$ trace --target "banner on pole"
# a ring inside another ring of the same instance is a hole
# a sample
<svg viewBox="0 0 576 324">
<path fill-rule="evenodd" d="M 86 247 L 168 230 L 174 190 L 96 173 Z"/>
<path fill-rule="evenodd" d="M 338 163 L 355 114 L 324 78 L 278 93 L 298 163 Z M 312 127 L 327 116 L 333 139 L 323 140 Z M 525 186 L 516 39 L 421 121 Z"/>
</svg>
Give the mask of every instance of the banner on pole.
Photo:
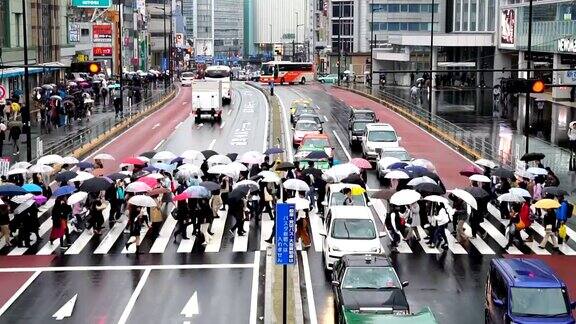
<svg viewBox="0 0 576 324">
<path fill-rule="evenodd" d="M 295 226 L 296 228 L 295 217 L 296 213 L 294 204 L 276 204 L 276 229 L 275 233 L 276 251 L 276 265 L 295 265 Z"/>
</svg>

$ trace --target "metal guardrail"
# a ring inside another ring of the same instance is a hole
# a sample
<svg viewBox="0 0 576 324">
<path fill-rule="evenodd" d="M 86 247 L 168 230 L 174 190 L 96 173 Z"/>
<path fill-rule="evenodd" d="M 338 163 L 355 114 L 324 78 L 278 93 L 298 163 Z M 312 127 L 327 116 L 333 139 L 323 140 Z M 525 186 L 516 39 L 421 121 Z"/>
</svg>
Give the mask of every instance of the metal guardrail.
<svg viewBox="0 0 576 324">
<path fill-rule="evenodd" d="M 90 142 L 106 132 L 116 125 L 123 122 L 127 118 L 149 109 L 155 103 L 169 96 L 171 91 L 175 89 L 175 85 L 173 85 L 165 90 L 164 93 L 154 95 L 151 97 L 146 99 L 139 103 L 124 109 L 124 117 L 120 119 L 116 119 L 113 115 L 92 125 L 79 129 L 57 143 L 53 145 L 44 148 L 43 155 L 56 154 L 64 156 L 69 154 L 75 150 Z M 30 163 L 35 163 L 38 157 L 35 157 Z"/>
</svg>

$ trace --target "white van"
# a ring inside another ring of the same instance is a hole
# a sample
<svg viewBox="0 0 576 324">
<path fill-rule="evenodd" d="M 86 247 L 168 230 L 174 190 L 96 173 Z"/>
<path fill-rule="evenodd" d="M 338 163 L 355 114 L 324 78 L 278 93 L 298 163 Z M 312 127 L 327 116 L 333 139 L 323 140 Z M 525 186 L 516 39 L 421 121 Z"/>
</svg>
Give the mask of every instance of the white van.
<svg viewBox="0 0 576 324">
<path fill-rule="evenodd" d="M 379 238 L 386 236 L 385 232 L 378 232 L 371 209 L 364 206 L 335 206 L 330 209 L 324 221 L 325 226 L 320 234 L 324 236 L 323 251 L 323 259 L 326 272 L 330 271 L 337 260 L 341 259 L 344 254 L 366 254 L 374 253 L 379 254 L 385 252 Z"/>
<path fill-rule="evenodd" d="M 186 86 L 192 86 L 192 84 L 194 80 L 194 73 L 192 72 L 183 72 L 180 78 L 181 84 L 183 87 Z"/>
<path fill-rule="evenodd" d="M 384 149 L 394 147 L 398 147 L 401 138 L 397 136 L 395 129 L 391 125 L 384 123 L 372 123 L 366 125 L 366 130 L 365 134 L 362 138 L 362 152 L 364 158 L 370 161 L 376 161 L 379 155 L 379 152 Z"/>
</svg>

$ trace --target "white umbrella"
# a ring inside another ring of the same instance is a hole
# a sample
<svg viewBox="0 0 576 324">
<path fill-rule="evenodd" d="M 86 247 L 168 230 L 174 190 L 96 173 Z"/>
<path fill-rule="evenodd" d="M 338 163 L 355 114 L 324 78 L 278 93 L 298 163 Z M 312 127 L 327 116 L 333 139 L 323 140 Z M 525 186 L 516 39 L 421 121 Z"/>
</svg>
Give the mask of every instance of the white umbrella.
<svg viewBox="0 0 576 324">
<path fill-rule="evenodd" d="M 377 163 L 378 164 L 383 168 L 386 169 L 391 165 L 398 162 L 402 162 L 401 161 L 399 158 L 393 157 L 384 157 L 380 159 L 379 159 Z"/>
<path fill-rule="evenodd" d="M 14 214 L 19 214 L 21 213 L 32 206 L 35 202 L 34 199 L 30 199 L 22 203 L 14 210 Z"/>
<path fill-rule="evenodd" d="M 409 205 L 421 199 L 421 194 L 414 190 L 408 189 L 404 189 L 394 193 L 390 199 L 390 203 L 398 206 L 405 205 Z"/>
<path fill-rule="evenodd" d="M 169 151 L 159 151 L 161 152 L 157 152 L 153 157 L 153 159 L 158 160 L 172 160 L 176 158 L 177 156 L 173 153 Z"/>
<path fill-rule="evenodd" d="M 193 161 L 197 160 L 200 161 L 204 161 L 205 159 L 204 155 L 199 151 L 193 150 L 189 150 L 185 151 L 179 156 L 186 160 L 189 160 Z"/>
<path fill-rule="evenodd" d="M 446 204 L 444 205 L 449 205 L 449 201 L 447 198 L 437 195 L 429 195 L 431 196 L 424 197 L 423 200 L 439 203 Z"/>
<path fill-rule="evenodd" d="M 495 162 L 494 162 L 490 160 L 486 159 L 478 159 L 480 160 L 476 160 L 475 163 L 476 164 L 480 166 L 485 167 L 492 169 L 498 166 L 497 165 Z"/>
<path fill-rule="evenodd" d="M 63 164 L 63 159 L 60 155 L 54 154 L 50 155 L 47 155 L 42 157 L 38 159 L 37 164 Z"/>
<path fill-rule="evenodd" d="M 80 192 L 73 193 L 67 200 L 67 204 L 69 205 L 73 205 L 80 202 L 81 202 L 87 199 L 88 194 L 87 192 L 79 191 Z"/>
<path fill-rule="evenodd" d="M 162 174 L 158 173 L 152 173 L 146 176 L 149 177 L 156 179 L 162 179 L 165 177 Z"/>
<path fill-rule="evenodd" d="M 224 165 L 232 163 L 231 159 L 227 156 L 218 154 L 219 155 L 214 155 L 209 158 L 208 158 L 207 162 L 209 166 L 220 165 Z"/>
<path fill-rule="evenodd" d="M 337 182 L 345 178 L 354 173 L 358 174 L 360 173 L 360 169 L 356 166 L 350 163 L 336 165 L 325 171 L 324 175 L 327 177 L 331 178 L 336 182 Z"/>
<path fill-rule="evenodd" d="M 35 173 L 50 173 L 54 171 L 54 170 L 51 166 L 47 165 L 36 164 L 31 166 L 28 169 L 28 173 L 32 174 Z"/>
<path fill-rule="evenodd" d="M 309 190 L 309 186 L 303 181 L 299 179 L 288 179 L 282 184 L 285 189 L 297 191 L 307 191 Z"/>
<path fill-rule="evenodd" d="M 247 166 L 239 162 L 235 161 L 228 165 L 229 167 L 235 170 L 239 173 L 239 172 L 248 171 L 248 170 Z"/>
<path fill-rule="evenodd" d="M 234 171 L 236 170 L 231 167 L 226 165 L 215 165 L 211 167 L 210 167 L 208 171 L 208 173 L 213 174 L 220 174 L 235 178 L 237 176 L 236 172 Z"/>
<path fill-rule="evenodd" d="M 152 190 L 152 188 L 144 182 L 137 181 L 131 183 L 126 187 L 125 191 L 130 192 L 136 193 L 143 192 L 147 192 L 151 190 Z"/>
<path fill-rule="evenodd" d="M 269 182 L 273 182 L 278 183 L 280 180 L 280 178 L 275 172 L 271 171 L 261 171 L 258 175 L 262 176 L 262 178 L 260 181 L 268 183 Z"/>
<path fill-rule="evenodd" d="M 255 151 L 250 151 L 245 153 L 240 156 L 241 157 L 236 160 L 243 163 L 252 164 L 261 164 L 264 160 L 264 156 L 262 153 Z"/>
<path fill-rule="evenodd" d="M 390 179 L 408 179 L 410 178 L 408 174 L 406 172 L 398 170 L 394 170 L 387 173 L 386 172 L 385 178 Z"/>
<path fill-rule="evenodd" d="M 151 160 L 147 157 L 143 156 L 138 156 L 137 158 L 145 163 L 149 163 L 150 161 Z"/>
<path fill-rule="evenodd" d="M 28 173 L 28 170 L 23 168 L 16 168 L 18 169 L 13 169 L 8 171 L 7 174 L 8 175 L 24 174 Z"/>
<path fill-rule="evenodd" d="M 517 170 L 515 173 L 516 176 L 520 178 L 534 179 L 534 174 L 531 173 L 525 170 Z"/>
<path fill-rule="evenodd" d="M 450 191 L 448 192 L 450 192 L 455 196 L 461 199 L 471 207 L 471 208 L 476 209 L 478 208 L 476 199 L 468 192 L 464 190 L 460 189 L 454 189 Z"/>
<path fill-rule="evenodd" d="M 18 204 L 21 204 L 33 198 L 34 196 L 33 194 L 29 193 L 23 195 L 19 195 L 12 197 L 11 201 Z"/>
<path fill-rule="evenodd" d="M 547 169 L 535 167 L 531 167 L 525 170 L 531 174 L 536 175 L 547 175 L 548 173 Z"/>
<path fill-rule="evenodd" d="M 524 202 L 525 200 L 523 197 L 512 193 L 506 193 L 501 195 L 496 199 L 501 202 Z"/>
<path fill-rule="evenodd" d="M 522 197 L 530 198 L 532 197 L 528 190 L 521 188 L 511 188 L 509 191 L 509 193 Z"/>
<path fill-rule="evenodd" d="M 95 176 L 90 173 L 83 171 L 78 171 L 76 177 L 73 178 L 68 181 L 71 182 L 80 182 L 85 181 L 94 177 Z"/>
<path fill-rule="evenodd" d="M 252 180 L 243 180 L 234 184 L 233 189 L 234 189 L 241 186 L 248 186 L 252 189 L 250 190 L 255 190 L 259 189 L 259 184 L 256 182 Z"/>
<path fill-rule="evenodd" d="M 105 153 L 101 153 L 94 156 L 95 161 L 96 160 L 115 160 L 115 159 L 112 155 Z"/>
<path fill-rule="evenodd" d="M 478 174 L 475 174 L 471 176 L 468 178 L 472 181 L 487 183 L 489 183 L 492 181 L 487 176 Z"/>
<path fill-rule="evenodd" d="M 286 200 L 286 203 L 290 204 L 294 204 L 296 210 L 300 210 L 309 209 L 310 207 L 310 201 L 306 199 L 298 197 L 293 197 L 295 198 L 290 198 Z"/>
<path fill-rule="evenodd" d="M 72 156 L 65 156 L 67 157 L 63 157 L 62 162 L 64 164 L 78 164 L 79 162 L 80 161 L 76 158 Z"/>
<path fill-rule="evenodd" d="M 20 162 L 18 162 L 11 166 L 10 169 L 10 170 L 24 168 L 22 169 L 26 169 L 29 168 L 32 164 L 28 162 L 24 161 Z"/>
<path fill-rule="evenodd" d="M 430 161 L 426 159 L 416 159 L 412 161 L 409 163 L 415 166 L 419 166 L 427 168 L 429 171 L 436 172 L 436 169 L 433 163 Z"/>
<path fill-rule="evenodd" d="M 178 166 L 179 173 L 182 172 L 182 174 L 188 174 L 191 176 L 190 177 L 195 175 L 199 177 L 202 176 L 203 176 L 203 172 L 201 171 L 200 167 L 192 164 L 184 164 L 179 167 Z"/>
<path fill-rule="evenodd" d="M 427 176 L 421 176 L 423 177 L 418 177 L 410 180 L 407 184 L 407 185 L 414 186 L 424 183 L 438 184 L 436 182 L 436 181 L 431 178 Z"/>
<path fill-rule="evenodd" d="M 128 203 L 134 205 L 134 206 L 147 207 L 155 207 L 157 206 L 157 202 L 152 197 L 144 195 L 136 195 L 134 196 L 128 200 Z"/>
</svg>

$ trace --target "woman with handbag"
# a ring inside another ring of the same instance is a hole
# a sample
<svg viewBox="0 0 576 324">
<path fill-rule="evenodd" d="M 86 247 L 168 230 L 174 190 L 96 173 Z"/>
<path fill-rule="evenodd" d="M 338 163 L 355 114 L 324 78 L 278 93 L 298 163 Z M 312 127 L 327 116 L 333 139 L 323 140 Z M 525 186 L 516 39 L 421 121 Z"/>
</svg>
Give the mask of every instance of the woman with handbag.
<svg viewBox="0 0 576 324">
<path fill-rule="evenodd" d="M 552 239 L 553 249 L 559 251 L 558 244 L 558 240 L 556 234 L 558 230 L 557 225 L 556 214 L 554 209 L 547 209 L 545 214 L 543 218 L 543 225 L 545 228 L 545 234 L 543 239 L 538 248 L 544 249 L 549 239 Z"/>
<path fill-rule="evenodd" d="M 150 208 L 150 220 L 152 224 L 152 237 L 156 238 L 159 234 L 161 226 L 163 221 L 163 217 L 161 209 L 161 205 L 160 201 L 159 196 L 155 196 L 151 198 L 154 198 L 156 202 L 156 206 Z"/>
</svg>

